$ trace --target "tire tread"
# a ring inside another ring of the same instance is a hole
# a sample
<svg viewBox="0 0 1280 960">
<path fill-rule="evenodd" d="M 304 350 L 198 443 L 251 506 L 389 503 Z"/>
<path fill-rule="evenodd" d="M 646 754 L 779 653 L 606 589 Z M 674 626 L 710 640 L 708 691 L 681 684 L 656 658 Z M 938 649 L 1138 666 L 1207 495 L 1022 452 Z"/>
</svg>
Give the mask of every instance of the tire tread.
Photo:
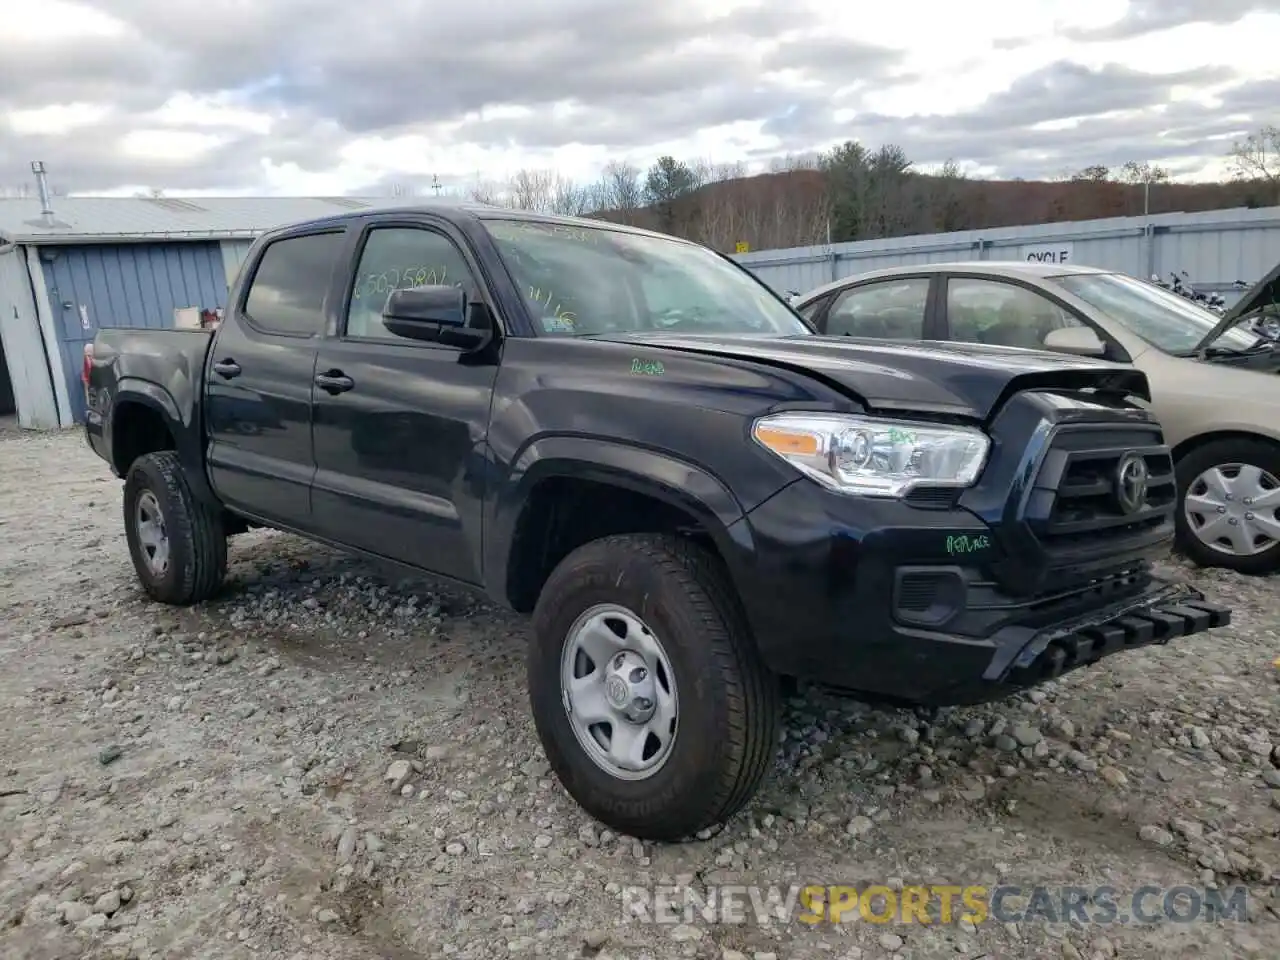
<svg viewBox="0 0 1280 960">
<path fill-rule="evenodd" d="M 697 616 L 699 640 L 708 646 L 712 661 L 710 682 L 721 686 L 727 707 L 728 736 L 719 781 L 703 800 L 645 825 L 649 839 L 682 839 L 730 818 L 747 804 L 768 774 L 776 750 L 780 700 L 779 683 L 760 659 L 744 613 L 719 558 L 686 538 L 662 534 L 621 534 L 602 538 L 579 548 L 571 557 L 590 551 L 596 555 L 620 552 L 644 559 L 664 580 L 678 590 Z M 547 586 L 555 593 L 555 573 Z"/>
<path fill-rule="evenodd" d="M 166 521 L 171 541 L 176 534 L 185 545 L 188 562 L 182 565 L 180 576 L 171 589 L 159 589 L 144 582 L 148 593 L 156 600 L 178 606 L 190 606 L 211 598 L 218 592 L 225 578 L 227 566 L 227 543 L 220 512 L 201 501 L 192 490 L 178 455 L 175 451 L 160 451 L 140 457 L 130 468 L 130 476 L 136 471 L 155 472 L 165 489 L 152 492 L 164 496 L 172 510 Z M 133 520 L 126 514 L 126 524 Z"/>
</svg>

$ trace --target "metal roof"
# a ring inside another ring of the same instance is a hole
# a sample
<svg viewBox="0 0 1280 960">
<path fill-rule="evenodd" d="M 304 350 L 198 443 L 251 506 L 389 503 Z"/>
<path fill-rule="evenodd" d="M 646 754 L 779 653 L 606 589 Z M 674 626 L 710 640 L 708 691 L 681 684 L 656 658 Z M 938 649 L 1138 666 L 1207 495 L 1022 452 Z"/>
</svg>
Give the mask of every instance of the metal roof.
<svg viewBox="0 0 1280 960">
<path fill-rule="evenodd" d="M 422 206 L 451 202 L 444 198 L 380 197 L 140 198 L 56 197 L 52 200 L 53 217 L 43 218 L 39 198 L 0 198 L 0 243 L 49 244 L 148 241 L 251 239 L 273 227 L 367 209 Z"/>
</svg>

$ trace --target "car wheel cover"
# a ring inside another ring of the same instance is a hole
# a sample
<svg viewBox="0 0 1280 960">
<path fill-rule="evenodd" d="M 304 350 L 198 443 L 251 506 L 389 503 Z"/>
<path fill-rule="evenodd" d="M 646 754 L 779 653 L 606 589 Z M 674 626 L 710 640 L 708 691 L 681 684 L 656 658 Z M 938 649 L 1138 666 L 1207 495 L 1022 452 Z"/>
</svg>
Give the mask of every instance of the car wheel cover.
<svg viewBox="0 0 1280 960">
<path fill-rule="evenodd" d="M 1255 556 L 1274 548 L 1280 541 L 1280 479 L 1268 471 L 1255 465 L 1239 462 L 1218 464 L 1202 472 L 1188 486 L 1183 506 L 1184 515 L 1192 533 L 1206 547 L 1219 553 L 1239 557 Z"/>
</svg>

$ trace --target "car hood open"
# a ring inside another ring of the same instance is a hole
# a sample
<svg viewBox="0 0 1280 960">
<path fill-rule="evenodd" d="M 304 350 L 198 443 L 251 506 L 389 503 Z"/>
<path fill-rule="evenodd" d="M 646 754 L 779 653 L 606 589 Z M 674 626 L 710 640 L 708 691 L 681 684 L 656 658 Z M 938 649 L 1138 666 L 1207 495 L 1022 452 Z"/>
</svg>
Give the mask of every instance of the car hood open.
<svg viewBox="0 0 1280 960">
<path fill-rule="evenodd" d="M 1195 349 L 1198 352 L 1214 342 L 1227 330 L 1234 326 L 1244 317 L 1266 306 L 1280 302 L 1280 262 L 1270 272 L 1251 288 L 1226 312 L 1218 323 L 1200 342 Z"/>
<path fill-rule="evenodd" d="M 658 332 L 601 337 L 656 347 L 766 363 L 808 373 L 853 394 L 873 409 L 956 415 L 986 421 L 1013 392 L 1033 388 L 1092 389 L 1150 399 L 1146 376 L 1134 367 L 1054 353 L 985 345 L 916 341 L 899 343 L 817 335 L 775 336 L 730 336 L 665 334 Z"/>
</svg>

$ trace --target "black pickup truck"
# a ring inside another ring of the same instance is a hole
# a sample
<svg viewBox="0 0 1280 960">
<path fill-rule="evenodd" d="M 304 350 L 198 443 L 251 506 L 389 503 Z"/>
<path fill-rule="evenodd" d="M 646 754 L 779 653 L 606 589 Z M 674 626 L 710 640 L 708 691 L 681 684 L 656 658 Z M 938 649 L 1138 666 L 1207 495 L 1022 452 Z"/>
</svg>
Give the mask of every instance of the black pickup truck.
<svg viewBox="0 0 1280 960">
<path fill-rule="evenodd" d="M 154 600 L 189 605 L 215 596 L 226 571 L 227 537 L 257 525 L 291 531 L 392 564 L 469 583 L 533 619 L 527 678 L 533 717 L 552 768 L 583 808 L 618 830 L 651 839 L 680 839 L 726 818 L 750 799 L 776 756 L 782 679 L 800 678 L 888 702 L 940 705 L 988 701 L 1118 652 L 1228 624 L 1231 612 L 1153 575 L 1149 557 L 1170 544 L 1175 482 L 1160 426 L 1132 398 L 1147 396 L 1145 376 L 1132 368 L 1052 354 L 980 346 L 869 343 L 816 335 L 783 300 L 731 260 L 694 243 L 606 223 L 439 203 L 412 210 L 364 212 L 277 229 L 253 244 L 217 331 L 101 331 L 86 356 L 87 440 L 123 480 L 123 516 L 137 577 Z"/>
</svg>

